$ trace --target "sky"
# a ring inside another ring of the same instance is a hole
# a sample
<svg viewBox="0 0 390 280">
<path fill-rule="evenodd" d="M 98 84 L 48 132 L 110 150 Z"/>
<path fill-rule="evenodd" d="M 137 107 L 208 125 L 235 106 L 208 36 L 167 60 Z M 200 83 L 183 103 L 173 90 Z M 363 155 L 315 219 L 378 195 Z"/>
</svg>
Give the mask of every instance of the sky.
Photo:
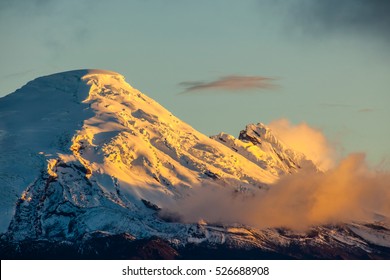
<svg viewBox="0 0 390 280">
<path fill-rule="evenodd" d="M 390 2 L 386 0 L 298 0 L 292 1 L 270 0 L 247 0 L 243 1 L 223 0 L 208 1 L 172 0 L 114 0 L 108 1 L 86 0 L 30 0 L 0 0 L 0 97 L 10 93 L 36 77 L 69 70 L 91 68 L 112 70 L 123 74 L 131 85 L 154 99 L 184 121 L 203 133 L 212 136 L 222 131 L 236 136 L 249 123 L 272 123 L 287 119 L 291 126 L 307 125 L 322 131 L 342 157 L 354 152 L 364 152 L 372 166 L 390 165 L 390 94 L 389 88 L 390 66 Z"/>
</svg>

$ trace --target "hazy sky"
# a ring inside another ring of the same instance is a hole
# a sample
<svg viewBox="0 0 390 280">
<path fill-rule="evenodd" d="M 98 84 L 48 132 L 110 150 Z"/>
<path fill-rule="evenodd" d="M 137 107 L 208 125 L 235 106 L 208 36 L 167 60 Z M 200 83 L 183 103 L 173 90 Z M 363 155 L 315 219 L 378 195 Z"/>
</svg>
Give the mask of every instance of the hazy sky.
<svg viewBox="0 0 390 280">
<path fill-rule="evenodd" d="M 390 157 L 390 50 L 390 0 L 298 0 L 292 1 L 270 0 L 221 1 L 191 0 L 114 0 L 108 1 L 86 0 L 0 0 L 0 96 L 4 96 L 36 77 L 57 72 L 83 68 L 98 68 L 116 71 L 124 75 L 129 83 L 151 97 L 198 130 L 209 135 L 222 131 L 235 135 L 249 123 L 265 123 L 284 118 L 295 124 L 303 122 L 323 130 L 326 136 L 345 154 L 355 151 L 366 152 L 373 165 Z"/>
</svg>

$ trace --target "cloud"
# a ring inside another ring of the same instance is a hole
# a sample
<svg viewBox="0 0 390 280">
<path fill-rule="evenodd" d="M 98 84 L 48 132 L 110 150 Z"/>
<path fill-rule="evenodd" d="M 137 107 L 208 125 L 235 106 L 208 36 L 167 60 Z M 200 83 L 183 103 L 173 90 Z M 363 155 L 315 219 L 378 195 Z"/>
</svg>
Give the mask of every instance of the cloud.
<svg viewBox="0 0 390 280">
<path fill-rule="evenodd" d="M 240 193 L 224 188 L 212 186 L 201 186 L 193 189 L 190 195 L 172 205 L 165 205 L 163 211 L 162 216 L 175 216 L 186 223 L 194 223 L 204 219 L 207 223 L 242 224 L 260 228 L 285 227 L 299 231 L 306 230 L 313 226 L 335 223 L 354 222 L 373 222 L 380 216 L 390 218 L 390 172 L 370 170 L 367 166 L 364 155 L 360 154 L 353 154 L 341 161 L 338 165 L 324 173 L 312 172 L 303 172 L 282 177 L 278 182 L 270 186 L 269 190 L 257 190 L 246 193 Z"/>
<path fill-rule="evenodd" d="M 363 109 L 359 109 L 358 112 L 361 113 L 369 113 L 374 111 L 374 109 L 370 108 L 361 108 Z"/>
<path fill-rule="evenodd" d="M 297 125 L 293 125 L 286 119 L 280 119 L 271 122 L 268 126 L 277 136 L 281 140 L 293 149 L 306 155 L 308 159 L 312 160 L 321 170 L 327 170 L 333 166 L 334 166 L 336 158 L 335 150 L 320 130 L 312 127 L 305 123 L 301 123 Z"/>
<path fill-rule="evenodd" d="M 185 87 L 185 93 L 190 92 L 208 90 L 215 90 L 238 91 L 258 89 L 272 89 L 276 87 L 275 85 L 271 83 L 274 79 L 266 77 L 258 76 L 244 76 L 233 75 L 229 76 L 226 76 L 214 81 L 208 82 L 183 82 L 178 85 Z"/>
<path fill-rule="evenodd" d="M 293 22 L 299 26 L 303 32 L 315 35 L 323 35 L 329 33 L 340 32 L 347 32 L 363 33 L 371 35 L 379 36 L 388 40 L 390 39 L 390 16 L 390 1 L 386 0 L 302 0 L 298 1 L 293 1 L 288 9 L 289 15 Z M 289 23 L 290 28 L 295 24 Z"/>
</svg>

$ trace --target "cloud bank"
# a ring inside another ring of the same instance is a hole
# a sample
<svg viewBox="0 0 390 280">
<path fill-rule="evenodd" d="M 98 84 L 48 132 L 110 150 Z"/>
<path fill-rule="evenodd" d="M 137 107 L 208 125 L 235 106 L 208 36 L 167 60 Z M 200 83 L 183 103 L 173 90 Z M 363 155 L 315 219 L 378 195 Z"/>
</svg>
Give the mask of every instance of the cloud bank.
<svg viewBox="0 0 390 280">
<path fill-rule="evenodd" d="M 369 170 L 362 154 L 353 154 L 343 160 L 335 167 L 324 173 L 304 172 L 285 176 L 267 190 L 259 190 L 249 194 L 242 194 L 221 188 L 217 188 L 213 186 L 203 186 L 193 189 L 191 195 L 174 205 L 164 206 L 169 212 L 163 211 L 162 215 L 176 215 L 184 222 L 193 223 L 203 220 L 212 224 L 224 223 L 249 225 L 260 229 L 276 227 L 284 227 L 299 231 L 308 230 L 311 226 L 357 221 L 372 222 L 380 216 L 390 218 L 390 172 Z"/>
<path fill-rule="evenodd" d="M 308 230 L 313 226 L 338 223 L 359 222 L 390 221 L 390 168 L 370 168 L 365 159 L 365 154 L 352 154 L 336 163 L 334 150 L 330 146 L 321 131 L 310 127 L 306 124 L 293 125 L 286 119 L 272 121 L 269 126 L 279 137 L 294 148 L 304 153 L 323 168 L 324 172 L 303 170 L 297 173 L 285 175 L 267 189 L 258 189 L 243 191 L 232 190 L 213 184 L 194 186 L 184 198 L 168 205 L 162 205 L 162 217 L 173 217 L 187 223 L 194 223 L 203 220 L 210 224 L 239 224 L 252 226 L 260 229 L 278 227 L 283 227 L 298 231 Z"/>
<path fill-rule="evenodd" d="M 275 79 L 266 77 L 258 76 L 244 76 L 232 75 L 230 76 L 226 76 L 214 81 L 208 82 L 183 82 L 178 85 L 185 87 L 185 93 L 198 91 L 211 90 L 241 91 L 245 90 L 262 89 L 271 89 L 275 88 L 275 84 L 270 83 Z"/>
</svg>

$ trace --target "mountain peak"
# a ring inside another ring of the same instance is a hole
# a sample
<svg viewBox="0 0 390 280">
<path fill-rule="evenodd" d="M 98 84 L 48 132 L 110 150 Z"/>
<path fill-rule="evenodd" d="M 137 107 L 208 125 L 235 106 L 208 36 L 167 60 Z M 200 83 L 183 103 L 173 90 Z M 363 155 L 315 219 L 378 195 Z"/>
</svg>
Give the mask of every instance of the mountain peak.
<svg viewBox="0 0 390 280">
<path fill-rule="evenodd" d="M 299 152 L 295 151 L 276 137 L 271 129 L 263 123 L 256 124 L 248 124 L 245 129 L 240 132 L 238 139 L 230 135 L 222 133 L 212 137 L 214 139 L 225 145 L 235 151 L 264 169 L 278 176 L 285 174 L 296 172 L 300 169 L 318 170 L 318 168 L 312 161 L 307 159 L 305 155 Z"/>
<path fill-rule="evenodd" d="M 263 138 L 264 139 L 272 138 L 270 137 L 271 133 L 270 130 L 267 126 L 262 123 L 258 123 L 257 125 L 253 124 L 251 124 L 247 125 L 245 129 L 241 131 L 240 130 L 239 138 L 237 139 L 249 141 L 255 144 L 260 144 Z"/>
</svg>

